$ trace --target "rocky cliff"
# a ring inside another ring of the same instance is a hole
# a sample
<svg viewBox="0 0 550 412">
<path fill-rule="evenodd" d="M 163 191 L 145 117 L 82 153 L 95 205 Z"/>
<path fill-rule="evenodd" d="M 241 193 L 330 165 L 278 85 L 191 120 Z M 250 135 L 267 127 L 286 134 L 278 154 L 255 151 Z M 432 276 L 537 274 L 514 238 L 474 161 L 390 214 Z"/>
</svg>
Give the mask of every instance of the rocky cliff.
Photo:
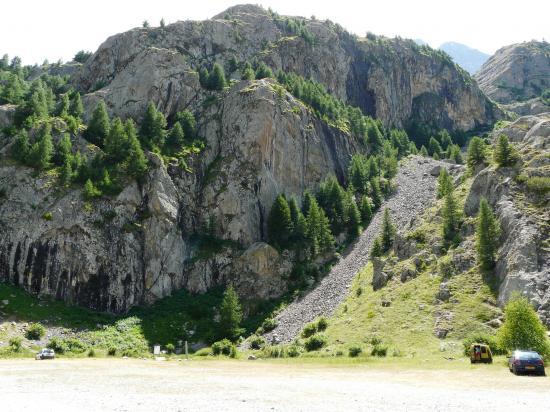
<svg viewBox="0 0 550 412">
<path fill-rule="evenodd" d="M 298 18 L 287 19 L 255 6 L 237 6 L 204 22 L 185 21 L 158 28 L 139 28 L 108 38 L 83 66 L 73 65 L 71 83 L 83 93 L 86 120 L 100 98 L 106 102 L 110 114 L 139 120 L 150 100 L 170 119 L 179 110 L 188 109 L 197 116 L 199 134 L 206 146 L 200 155 L 188 156 L 186 168 L 166 163 L 156 154 L 148 153 L 150 169 L 141 183 L 128 180 L 121 194 L 92 201 L 83 200 L 81 187 L 58 188 L 55 173 L 39 174 L 7 158 L 12 137 L 4 136 L 0 148 L 0 189 L 0 279 L 14 283 L 38 295 L 52 296 L 99 310 L 122 312 L 137 304 L 149 303 L 182 287 L 196 293 L 232 281 L 246 298 L 268 299 L 283 294 L 291 267 L 289 258 L 266 244 L 266 219 L 275 197 L 282 192 L 299 198 L 331 173 L 344 182 L 349 160 L 354 153 L 369 151 L 362 140 L 328 124 L 272 80 L 236 81 L 225 91 L 211 92 L 200 86 L 198 68 L 220 62 L 230 73 L 231 60 L 265 62 L 269 67 L 310 77 L 326 86 L 330 93 L 395 127 L 421 123 L 457 130 L 468 130 L 493 123 L 499 112 L 468 76 L 443 54 L 405 40 L 380 38 L 356 39 L 334 23 Z M 4 127 L 12 121 L 14 108 L 5 106 L 0 111 Z M 72 144 L 86 151 L 95 149 L 77 133 Z M 55 127 L 56 139 L 68 128 L 62 122 Z M 233 70 L 232 79 L 240 79 L 240 73 Z M 204 239 L 206 225 L 209 239 Z"/>
<path fill-rule="evenodd" d="M 381 119 L 385 124 L 400 127 L 416 122 L 428 122 L 439 128 L 454 130 L 468 130 L 491 124 L 500 113 L 486 98 L 467 73 L 456 66 L 447 56 L 428 47 L 420 47 L 412 41 L 379 37 L 357 39 L 332 22 L 294 18 L 284 18 L 257 6 L 246 5 L 233 7 L 207 21 L 184 21 L 157 28 L 138 28 L 113 36 L 106 40 L 86 63 L 73 82 L 89 94 L 85 99 L 91 106 L 99 96 L 104 98 L 112 112 L 125 116 L 139 117 L 148 101 L 153 100 L 168 116 L 181 108 L 194 104 L 198 91 L 198 69 L 203 65 L 209 66 L 215 62 L 227 67 L 232 56 L 239 61 L 263 61 L 275 71 L 294 72 L 324 84 L 331 93 L 352 105 L 360 107 L 365 113 Z M 286 21 L 302 24 L 299 34 Z"/>
<path fill-rule="evenodd" d="M 530 114 L 538 114 L 549 110 L 550 106 L 544 104 L 539 98 L 545 89 L 550 88 L 550 45 L 545 42 L 531 41 L 507 46 L 500 49 L 484 63 L 478 72 L 474 76 L 482 90 L 491 98 L 500 103 L 512 106 L 506 107 L 521 115 Z"/>
</svg>

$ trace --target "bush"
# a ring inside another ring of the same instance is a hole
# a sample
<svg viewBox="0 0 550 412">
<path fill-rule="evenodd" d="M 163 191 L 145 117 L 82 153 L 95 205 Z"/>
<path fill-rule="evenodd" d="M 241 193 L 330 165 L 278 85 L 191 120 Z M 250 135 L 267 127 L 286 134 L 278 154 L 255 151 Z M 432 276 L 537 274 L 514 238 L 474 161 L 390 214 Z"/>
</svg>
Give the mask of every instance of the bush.
<svg viewBox="0 0 550 412">
<path fill-rule="evenodd" d="M 309 352 L 318 350 L 322 348 L 327 344 L 327 337 L 321 334 L 316 334 L 312 336 L 311 336 L 307 339 L 306 339 L 304 343 L 305 349 Z"/>
<path fill-rule="evenodd" d="M 54 350 L 57 353 L 61 354 L 70 352 L 75 353 L 80 353 L 85 352 L 87 348 L 85 344 L 81 341 L 75 338 L 71 338 L 61 339 L 57 337 L 53 337 L 48 344 L 47 347 Z"/>
<path fill-rule="evenodd" d="M 276 319 L 272 318 L 268 318 L 264 320 L 261 326 L 264 332 L 268 332 L 271 331 L 277 327 L 278 323 Z"/>
<path fill-rule="evenodd" d="M 362 348 L 358 346 L 353 346 L 349 348 L 349 357 L 358 357 L 362 352 Z"/>
<path fill-rule="evenodd" d="M 317 322 L 317 331 L 321 332 L 326 330 L 328 326 L 328 322 L 326 318 L 325 317 L 321 317 Z"/>
<path fill-rule="evenodd" d="M 112 346 L 107 349 L 107 354 L 110 356 L 115 356 L 117 351 L 116 347 Z"/>
<path fill-rule="evenodd" d="M 535 176 L 527 178 L 526 184 L 529 191 L 539 196 L 542 196 L 550 192 L 550 177 Z"/>
<path fill-rule="evenodd" d="M 20 352 L 22 347 L 22 338 L 20 337 L 13 337 L 9 339 L 9 347 L 11 351 L 16 352 Z"/>
<path fill-rule="evenodd" d="M 202 357 L 210 355 L 212 352 L 212 348 L 210 348 L 206 347 L 198 350 L 193 354 L 196 356 L 200 356 Z"/>
<path fill-rule="evenodd" d="M 489 346 L 493 355 L 501 355 L 506 353 L 506 350 L 502 349 L 498 343 L 496 337 L 486 334 L 481 333 L 475 334 L 469 336 L 463 340 L 464 353 L 465 357 L 470 355 L 470 346 L 474 343 L 478 343 L 485 344 Z"/>
<path fill-rule="evenodd" d="M 167 343 L 169 344 L 166 344 L 165 348 L 168 354 L 172 354 L 174 352 L 175 348 L 175 346 L 171 343 Z"/>
<path fill-rule="evenodd" d="M 304 338 L 308 338 L 315 334 L 317 331 L 317 325 L 315 322 L 311 322 L 311 323 L 306 324 L 303 329 L 301 335 Z"/>
<path fill-rule="evenodd" d="M 44 327 L 44 326 L 39 323 L 31 323 L 27 329 L 26 334 L 26 338 L 30 340 L 40 340 L 44 335 L 46 331 Z"/>
<path fill-rule="evenodd" d="M 51 221 L 53 218 L 53 216 L 51 212 L 45 212 L 42 216 L 43 219 L 49 221 Z"/>
<path fill-rule="evenodd" d="M 88 352 L 88 357 L 95 357 L 96 355 L 96 353 L 94 349 L 92 347 Z"/>
<path fill-rule="evenodd" d="M 374 356 L 383 357 L 387 356 L 387 346 L 377 345 L 376 345 L 372 348 L 371 353 L 371 355 Z"/>
<path fill-rule="evenodd" d="M 212 344 L 212 348 L 211 346 L 213 356 L 214 355 L 221 355 L 230 356 L 232 352 L 234 345 L 231 341 L 227 339 L 223 339 Z"/>
<path fill-rule="evenodd" d="M 265 346 L 266 342 L 264 338 L 260 336 L 254 335 L 250 338 L 249 342 L 251 350 L 252 349 L 258 350 L 263 348 Z"/>
</svg>

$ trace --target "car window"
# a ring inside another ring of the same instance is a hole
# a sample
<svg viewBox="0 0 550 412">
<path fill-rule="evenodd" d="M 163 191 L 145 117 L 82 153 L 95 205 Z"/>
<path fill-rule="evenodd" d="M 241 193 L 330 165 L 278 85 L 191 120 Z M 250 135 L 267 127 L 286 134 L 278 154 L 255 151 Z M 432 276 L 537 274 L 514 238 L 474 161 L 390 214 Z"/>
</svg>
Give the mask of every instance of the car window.
<svg viewBox="0 0 550 412">
<path fill-rule="evenodd" d="M 519 356 L 518 356 L 520 360 L 536 360 L 540 359 L 540 355 L 536 354 L 538 353 L 533 353 L 523 352 L 525 353 L 520 353 Z"/>
</svg>

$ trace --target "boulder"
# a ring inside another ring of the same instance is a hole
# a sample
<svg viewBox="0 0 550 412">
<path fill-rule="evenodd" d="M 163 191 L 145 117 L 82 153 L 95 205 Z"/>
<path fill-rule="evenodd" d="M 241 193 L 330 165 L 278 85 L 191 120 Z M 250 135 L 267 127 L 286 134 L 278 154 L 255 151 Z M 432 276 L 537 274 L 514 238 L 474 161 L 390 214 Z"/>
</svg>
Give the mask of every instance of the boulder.
<svg viewBox="0 0 550 412">
<path fill-rule="evenodd" d="M 373 268 L 373 278 L 372 282 L 373 290 L 378 290 L 385 286 L 390 278 L 388 274 L 383 271 L 385 265 L 385 261 L 379 258 L 372 258 Z"/>
</svg>

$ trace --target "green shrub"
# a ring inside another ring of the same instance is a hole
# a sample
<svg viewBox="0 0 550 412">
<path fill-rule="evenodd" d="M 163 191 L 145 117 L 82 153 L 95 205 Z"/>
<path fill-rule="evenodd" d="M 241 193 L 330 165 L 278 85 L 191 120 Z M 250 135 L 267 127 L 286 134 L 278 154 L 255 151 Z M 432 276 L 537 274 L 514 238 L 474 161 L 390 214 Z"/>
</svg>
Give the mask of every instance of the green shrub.
<svg viewBox="0 0 550 412">
<path fill-rule="evenodd" d="M 271 331 L 277 327 L 278 323 L 276 319 L 272 318 L 268 318 L 264 320 L 261 326 L 264 332 L 268 332 Z"/>
<path fill-rule="evenodd" d="M 175 348 L 174 344 L 170 343 L 169 343 L 167 344 L 166 344 L 165 348 L 168 354 L 172 354 L 174 352 Z"/>
<path fill-rule="evenodd" d="M 46 331 L 44 327 L 44 326 L 39 323 L 31 323 L 27 329 L 26 334 L 26 338 L 30 340 L 39 340 L 44 336 Z"/>
<path fill-rule="evenodd" d="M 479 333 L 468 336 L 466 339 L 463 340 L 464 355 L 469 356 L 470 354 L 469 352 L 471 344 L 478 343 L 485 344 L 489 346 L 493 355 L 501 355 L 506 353 L 506 350 L 502 349 L 498 343 L 496 337 L 487 334 Z"/>
<path fill-rule="evenodd" d="M 213 351 L 212 348 L 210 348 L 206 347 L 198 350 L 193 354 L 196 356 L 200 356 L 202 357 L 210 355 Z"/>
<path fill-rule="evenodd" d="M 51 212 L 45 212 L 42 216 L 43 219 L 49 221 L 51 221 L 53 218 L 53 216 Z"/>
<path fill-rule="evenodd" d="M 534 176 L 528 178 L 526 182 L 527 188 L 529 191 L 539 196 L 542 196 L 550 192 L 550 177 Z"/>
<path fill-rule="evenodd" d="M 79 340 L 75 338 L 68 338 L 62 339 L 57 337 L 53 337 L 48 344 L 47 347 L 54 350 L 57 353 L 61 354 L 70 352 L 75 353 L 81 353 L 85 352 L 87 348 L 86 344 Z"/>
<path fill-rule="evenodd" d="M 374 356 L 383 357 L 387 356 L 387 346 L 380 345 L 376 345 L 372 348 L 371 353 L 371 355 Z"/>
<path fill-rule="evenodd" d="M 9 347 L 12 352 L 20 352 L 22 347 L 22 338 L 20 337 L 13 337 L 9 339 Z"/>
<path fill-rule="evenodd" d="M 300 347 L 297 345 L 290 345 L 287 350 L 287 355 L 292 358 L 297 357 L 299 357 L 301 353 Z"/>
<path fill-rule="evenodd" d="M 249 342 L 251 350 L 252 349 L 258 350 L 263 348 L 265 346 L 266 342 L 264 338 L 260 336 L 254 335 L 250 338 Z"/>
<path fill-rule="evenodd" d="M 213 343 L 211 348 L 214 355 L 223 355 L 227 356 L 231 355 L 232 348 L 234 345 L 231 341 L 227 339 L 223 339 L 223 340 Z"/>
<path fill-rule="evenodd" d="M 311 322 L 311 323 L 306 324 L 303 329 L 301 335 L 304 338 L 308 338 L 315 334 L 317 331 L 317 325 L 315 322 Z"/>
<path fill-rule="evenodd" d="M 116 347 L 112 346 L 107 349 L 107 354 L 110 356 L 115 356 L 117 351 Z"/>
<path fill-rule="evenodd" d="M 92 348 L 90 348 L 89 352 L 88 350 L 88 355 L 86 356 L 91 357 L 95 357 L 96 355 L 96 353 L 94 349 Z"/>
<path fill-rule="evenodd" d="M 312 336 L 311 336 L 307 339 L 306 339 L 304 343 L 305 349 L 309 352 L 318 350 L 322 348 L 327 344 L 327 337 L 321 334 L 316 334 Z"/>
<path fill-rule="evenodd" d="M 353 346 L 349 348 L 349 357 L 358 357 L 362 352 L 362 348 L 358 346 Z"/>
<path fill-rule="evenodd" d="M 326 330 L 328 326 L 328 321 L 325 317 L 321 317 L 317 322 L 317 331 L 321 332 Z"/>
<path fill-rule="evenodd" d="M 47 347 L 54 350 L 56 353 L 61 354 L 66 352 L 67 348 L 63 340 L 57 337 L 53 337 L 48 344 Z"/>
</svg>

